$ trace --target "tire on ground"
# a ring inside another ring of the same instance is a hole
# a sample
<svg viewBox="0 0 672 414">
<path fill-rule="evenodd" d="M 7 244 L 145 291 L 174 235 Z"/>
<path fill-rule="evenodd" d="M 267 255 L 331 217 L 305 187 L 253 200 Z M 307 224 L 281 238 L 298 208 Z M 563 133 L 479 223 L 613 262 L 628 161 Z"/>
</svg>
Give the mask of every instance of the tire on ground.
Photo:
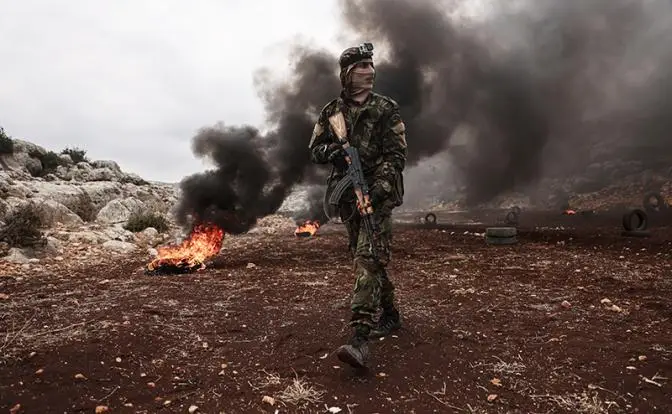
<svg viewBox="0 0 672 414">
<path fill-rule="evenodd" d="M 517 229 L 514 227 L 490 227 L 485 229 L 485 233 L 486 237 L 497 238 L 508 238 L 517 236 Z"/>
<path fill-rule="evenodd" d="M 517 238 L 516 236 L 506 237 L 496 237 L 486 236 L 485 239 L 487 244 L 494 245 L 509 245 L 516 244 L 517 242 Z"/>
<path fill-rule="evenodd" d="M 430 224 L 435 224 L 437 220 L 437 218 L 435 214 L 433 213 L 428 213 L 425 217 L 425 223 Z"/>
<path fill-rule="evenodd" d="M 648 231 L 644 230 L 633 230 L 629 231 L 625 230 L 626 231 L 622 231 L 621 235 L 624 237 L 641 237 L 639 238 L 646 237 L 650 237 L 651 235 L 652 234 Z"/>
<path fill-rule="evenodd" d="M 647 229 L 648 225 L 648 218 L 646 212 L 640 209 L 635 209 L 623 215 L 622 224 L 626 231 L 643 231 Z M 633 220 L 634 222 L 637 218 L 637 224 L 633 225 Z"/>
</svg>

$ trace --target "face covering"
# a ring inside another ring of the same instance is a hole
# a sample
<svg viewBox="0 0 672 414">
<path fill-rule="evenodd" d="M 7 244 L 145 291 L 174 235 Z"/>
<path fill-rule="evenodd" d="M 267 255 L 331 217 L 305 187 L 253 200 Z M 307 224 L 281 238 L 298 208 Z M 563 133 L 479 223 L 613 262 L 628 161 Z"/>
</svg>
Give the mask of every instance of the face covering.
<svg viewBox="0 0 672 414">
<path fill-rule="evenodd" d="M 351 99 L 358 100 L 357 98 L 364 98 L 372 91 L 375 77 L 375 70 L 371 63 L 363 67 L 361 66 L 356 66 L 349 71 L 347 78 L 346 89 L 346 93 Z"/>
</svg>

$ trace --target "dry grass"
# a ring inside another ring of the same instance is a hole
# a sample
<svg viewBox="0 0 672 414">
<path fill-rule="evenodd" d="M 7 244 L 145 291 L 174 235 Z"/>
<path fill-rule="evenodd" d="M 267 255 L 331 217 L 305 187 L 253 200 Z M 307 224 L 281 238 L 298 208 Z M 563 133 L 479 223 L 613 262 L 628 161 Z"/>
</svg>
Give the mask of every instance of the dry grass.
<svg viewBox="0 0 672 414">
<path fill-rule="evenodd" d="M 248 383 L 253 389 L 258 390 L 272 386 L 276 386 L 280 385 L 282 381 L 280 376 L 275 373 L 270 373 L 265 370 L 261 371 L 266 375 L 260 379 L 256 382 L 256 386 L 249 382 Z"/>
<path fill-rule="evenodd" d="M 544 399 L 549 400 L 556 404 L 561 409 L 570 412 L 584 414 L 608 414 L 610 409 L 613 407 L 618 407 L 617 403 L 613 401 L 603 401 L 597 393 L 589 394 L 585 391 L 580 394 L 567 394 L 562 396 L 558 395 L 532 395 L 531 398 L 536 399 Z"/>
<path fill-rule="evenodd" d="M 325 392 L 317 389 L 302 379 L 296 377 L 277 397 L 282 401 L 294 405 L 316 404 L 321 401 Z"/>
<path fill-rule="evenodd" d="M 26 330 L 28 330 L 33 321 L 35 320 L 34 315 L 17 324 L 15 319 L 10 312 L 6 312 L 0 315 L 0 320 L 4 324 L 10 319 L 12 321 L 6 324 L 7 328 L 5 332 L 0 332 L 2 338 L 2 342 L 0 342 L 0 363 L 2 363 L 16 355 L 21 346 L 22 339 Z"/>
<path fill-rule="evenodd" d="M 494 357 L 499 361 L 495 363 L 485 363 L 477 362 L 479 363 L 470 364 L 472 368 L 479 367 L 487 367 L 491 369 L 493 373 L 500 374 L 520 374 L 525 371 L 527 367 L 523 363 L 514 361 L 515 362 L 507 362 L 498 357 Z"/>
</svg>

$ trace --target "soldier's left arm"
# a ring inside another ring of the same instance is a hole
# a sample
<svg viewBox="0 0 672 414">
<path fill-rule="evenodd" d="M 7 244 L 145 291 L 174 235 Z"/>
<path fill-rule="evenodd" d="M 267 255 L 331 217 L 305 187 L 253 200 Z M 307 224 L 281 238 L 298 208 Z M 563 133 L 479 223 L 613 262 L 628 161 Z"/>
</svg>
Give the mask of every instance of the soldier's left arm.
<svg viewBox="0 0 672 414">
<path fill-rule="evenodd" d="M 406 129 L 397 104 L 392 102 L 383 117 L 383 131 L 382 142 L 383 162 L 377 169 L 375 173 L 376 177 L 376 186 L 380 186 L 384 189 L 388 196 L 392 193 L 393 187 L 405 168 L 407 156 Z"/>
</svg>

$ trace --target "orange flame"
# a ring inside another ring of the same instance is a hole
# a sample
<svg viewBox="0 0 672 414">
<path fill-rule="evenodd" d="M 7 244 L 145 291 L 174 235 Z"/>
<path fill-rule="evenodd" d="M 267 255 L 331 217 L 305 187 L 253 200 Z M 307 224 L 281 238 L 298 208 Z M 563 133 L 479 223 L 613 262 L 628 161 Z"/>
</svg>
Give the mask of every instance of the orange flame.
<svg viewBox="0 0 672 414">
<path fill-rule="evenodd" d="M 303 224 L 298 226 L 295 231 L 295 235 L 298 237 L 308 237 L 312 236 L 316 233 L 320 226 L 319 221 L 315 220 L 316 221 L 306 220 Z"/>
<path fill-rule="evenodd" d="M 575 215 L 577 211 L 569 209 L 563 211 L 563 215 Z"/>
<path fill-rule="evenodd" d="M 202 224 L 195 227 L 191 234 L 179 245 L 166 246 L 157 248 L 158 255 L 152 262 L 148 264 L 147 269 L 151 271 L 163 266 L 168 266 L 182 268 L 196 268 L 193 270 L 201 270 L 205 268 L 204 262 L 209 258 L 217 254 L 221 248 L 224 236 L 224 231 L 217 226 L 208 224 Z"/>
</svg>

